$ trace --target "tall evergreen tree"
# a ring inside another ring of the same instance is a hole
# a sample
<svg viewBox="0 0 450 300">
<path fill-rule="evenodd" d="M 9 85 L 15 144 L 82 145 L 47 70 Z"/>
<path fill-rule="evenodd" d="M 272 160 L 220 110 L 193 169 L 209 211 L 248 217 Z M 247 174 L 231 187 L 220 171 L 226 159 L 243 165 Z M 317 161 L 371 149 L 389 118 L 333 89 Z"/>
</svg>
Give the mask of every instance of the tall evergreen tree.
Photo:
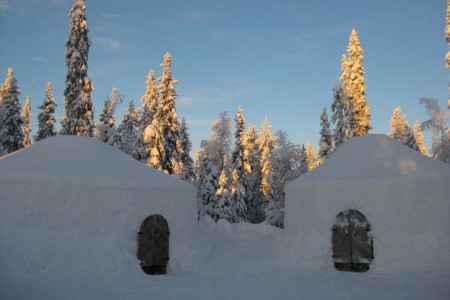
<svg viewBox="0 0 450 300">
<path fill-rule="evenodd" d="M 38 141 L 48 137 L 53 136 L 57 134 L 55 127 L 56 119 L 54 115 L 55 111 L 57 105 L 56 105 L 54 97 L 53 98 L 52 84 L 49 82 L 46 87 L 45 97 L 42 105 L 38 107 L 42 111 L 38 115 L 38 126 L 39 128 L 37 133 L 34 138 Z"/>
<path fill-rule="evenodd" d="M 146 90 L 145 94 L 141 97 L 142 103 L 142 114 L 140 124 L 141 122 L 141 128 L 144 132 L 147 126 L 151 124 L 155 116 L 158 111 L 158 92 L 154 72 L 153 70 L 150 70 L 147 76 L 146 86 Z"/>
<path fill-rule="evenodd" d="M 420 123 L 417 119 L 414 124 L 413 131 L 414 136 L 417 144 L 419 148 L 419 152 L 422 154 L 427 156 L 428 154 L 427 148 L 426 147 L 424 143 L 424 136 L 421 128 Z"/>
<path fill-rule="evenodd" d="M 159 154 L 161 155 L 160 160 L 162 169 L 166 171 L 169 174 L 180 175 L 182 171 L 182 164 L 181 160 L 182 150 L 179 138 L 179 123 L 174 101 L 177 95 L 177 94 L 173 86 L 179 82 L 171 77 L 172 76 L 170 68 L 173 62 L 170 54 L 167 52 L 161 65 L 163 68 L 163 75 L 157 79 L 160 83 L 157 87 L 159 91 L 159 98 L 158 111 L 156 114 L 155 119 L 157 120 L 159 132 L 162 140 L 162 144 L 164 148 L 164 152 Z"/>
<path fill-rule="evenodd" d="M 366 89 L 364 81 L 363 53 L 356 30 L 352 30 L 349 40 L 349 44 L 347 49 L 348 57 L 344 55 L 342 62 L 342 75 L 340 79 L 344 81 L 344 92 L 351 100 L 350 108 L 352 109 L 354 122 L 353 127 L 354 136 L 361 136 L 367 134 L 371 128 L 370 123 L 371 114 L 368 105 L 367 107 L 366 93 Z"/>
<path fill-rule="evenodd" d="M 317 161 L 316 157 L 315 152 L 311 143 L 307 143 L 305 152 L 308 169 L 308 171 L 312 170 L 313 169 L 317 166 Z"/>
<path fill-rule="evenodd" d="M 233 175 L 232 179 L 234 184 L 236 187 L 233 193 L 234 202 L 238 203 L 242 202 L 246 206 L 242 213 L 237 213 L 237 217 L 244 221 L 248 220 L 247 202 L 249 193 L 249 185 L 246 174 L 251 172 L 250 166 L 245 155 L 245 118 L 243 114 L 243 109 L 239 107 L 234 119 L 236 123 L 235 140 L 235 146 L 232 153 L 232 163 L 231 167 L 233 171 Z"/>
<path fill-rule="evenodd" d="M 401 115 L 401 109 L 400 107 L 396 107 L 393 112 L 393 114 L 389 122 L 390 126 L 390 131 L 388 134 L 388 136 L 397 140 L 401 142 L 403 141 L 405 134 L 405 128 L 407 127 L 408 123 L 407 118 L 406 120 L 406 115 Z"/>
<path fill-rule="evenodd" d="M 219 172 L 216 166 L 212 162 L 208 155 L 204 150 L 202 155 L 200 167 L 201 178 L 201 182 L 199 186 L 199 216 L 208 215 L 214 218 L 217 200 L 216 192 L 219 187 L 218 178 L 219 180 Z"/>
<path fill-rule="evenodd" d="M 189 138 L 188 130 L 185 119 L 183 116 L 179 129 L 179 133 L 181 146 L 182 149 L 181 160 L 183 166 L 182 168 L 181 179 L 193 183 L 194 181 L 194 163 L 190 155 L 191 147 L 192 149 L 192 144 Z"/>
<path fill-rule="evenodd" d="M 7 77 L 2 87 L 2 99 L 1 103 L 2 111 L 2 118 L 0 121 L 0 155 L 4 155 L 18 150 L 24 147 L 23 144 L 23 134 L 21 126 L 24 122 L 21 116 L 21 106 L 19 102 L 18 96 L 20 93 L 19 86 L 15 77 L 13 69 L 9 68 L 8 70 Z"/>
<path fill-rule="evenodd" d="M 225 170 L 222 170 L 219 179 L 219 187 L 216 193 L 217 202 L 215 206 L 214 214 L 214 218 L 216 222 L 220 219 L 224 219 L 232 223 L 236 218 L 232 209 L 232 196 L 229 190 L 226 188 L 228 181 Z"/>
<path fill-rule="evenodd" d="M 142 146 L 140 143 L 138 127 L 139 123 L 139 109 L 135 108 L 133 99 L 131 100 L 126 111 L 122 118 L 122 121 L 118 128 L 118 132 L 120 133 L 122 141 L 122 150 L 126 153 L 134 157 L 137 161 L 141 161 L 144 159 L 140 155 L 142 152 L 141 148 Z"/>
<path fill-rule="evenodd" d="M 29 97 L 27 96 L 23 110 L 23 112 L 21 116 L 24 122 L 22 125 L 23 137 L 23 146 L 26 147 L 30 146 L 32 144 L 31 131 L 32 124 L 31 123 L 31 118 L 32 116 Z"/>
<path fill-rule="evenodd" d="M 261 160 L 260 162 L 262 174 L 261 189 L 264 199 L 268 200 L 272 197 L 273 187 L 273 169 L 271 163 L 271 156 L 273 151 L 275 147 L 275 143 L 276 139 L 270 131 L 271 126 L 266 117 L 262 125 L 260 137 L 260 144 Z"/>
<path fill-rule="evenodd" d="M 326 108 L 324 108 L 323 112 L 320 117 L 321 121 L 321 126 L 319 146 L 318 158 L 320 161 L 320 163 L 327 159 L 332 152 L 333 147 L 332 142 L 332 134 L 330 128 L 330 124 L 328 120 L 328 116 L 326 112 Z"/>
<path fill-rule="evenodd" d="M 94 87 L 87 73 L 88 69 L 87 65 L 89 48 L 91 43 L 88 37 L 88 28 L 85 15 L 86 8 L 84 0 L 76 0 L 69 14 L 69 35 L 66 42 L 66 63 L 67 67 L 66 84 L 64 94 L 65 110 L 64 108 L 65 115 L 61 121 L 62 125 L 61 134 L 74 135 L 93 136 L 94 122 L 94 105 L 91 96 Z"/>
<path fill-rule="evenodd" d="M 351 111 L 350 107 L 349 98 L 345 94 L 342 85 L 336 84 L 333 88 L 333 102 L 331 107 L 333 114 L 331 118 L 332 123 L 336 125 L 333 133 L 334 149 L 338 149 L 346 140 L 352 137 L 352 132 L 350 127 Z"/>
</svg>

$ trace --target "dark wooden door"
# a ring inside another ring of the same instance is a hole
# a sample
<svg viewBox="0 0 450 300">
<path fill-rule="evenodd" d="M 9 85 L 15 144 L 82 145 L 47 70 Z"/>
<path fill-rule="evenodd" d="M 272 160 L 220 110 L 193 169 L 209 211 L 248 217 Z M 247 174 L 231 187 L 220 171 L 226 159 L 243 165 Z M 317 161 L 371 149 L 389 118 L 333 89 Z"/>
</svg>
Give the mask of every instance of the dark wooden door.
<svg viewBox="0 0 450 300">
<path fill-rule="evenodd" d="M 168 224 L 165 218 L 158 214 L 150 216 L 144 220 L 141 226 L 140 231 L 138 234 L 138 240 L 137 257 L 141 262 L 141 266 L 145 273 L 150 274 L 166 274 L 166 266 L 169 259 L 169 233 L 170 235 Z"/>
<path fill-rule="evenodd" d="M 371 228 L 365 216 L 360 212 L 356 210 L 347 210 L 338 214 L 333 225 L 332 243 L 333 259 L 336 269 L 346 271 L 352 271 L 363 272 L 369 270 L 369 265 L 373 257 L 373 242 L 370 233 Z"/>
</svg>

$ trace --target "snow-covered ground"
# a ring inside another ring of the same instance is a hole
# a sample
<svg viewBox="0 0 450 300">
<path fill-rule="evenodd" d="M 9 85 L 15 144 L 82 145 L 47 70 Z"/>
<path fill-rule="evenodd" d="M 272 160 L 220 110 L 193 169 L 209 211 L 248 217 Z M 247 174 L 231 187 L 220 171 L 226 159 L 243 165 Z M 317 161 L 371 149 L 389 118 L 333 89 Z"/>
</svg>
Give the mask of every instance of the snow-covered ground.
<svg viewBox="0 0 450 300">
<path fill-rule="evenodd" d="M 140 271 L 137 259 L 134 265 L 136 272 L 121 274 L 106 274 L 102 278 L 72 275 L 60 277 L 51 274 L 41 275 L 39 270 L 15 277 L 1 272 L 0 287 L 0 299 L 450 299 L 450 272 L 432 273 L 409 272 L 391 273 L 379 273 L 370 271 L 366 273 L 349 273 L 336 271 L 332 268 L 320 271 L 307 271 L 292 267 L 284 263 L 280 264 L 272 255 L 272 245 L 282 230 L 273 228 L 269 225 L 229 224 L 204 221 L 199 224 L 199 229 L 211 246 L 210 251 L 204 255 L 201 263 L 194 268 L 180 272 L 172 270 L 165 276 L 149 276 Z"/>
<path fill-rule="evenodd" d="M 309 247 L 296 243 L 286 243 L 290 230 L 278 229 L 265 223 L 256 225 L 243 223 L 231 224 L 221 220 L 216 224 L 210 218 L 196 222 L 195 203 L 195 189 L 187 184 L 143 166 L 117 150 L 92 139 L 76 137 L 57 137 L 43 141 L 16 153 L 0 159 L 0 299 L 363 299 L 450 299 L 450 270 L 446 266 L 413 271 L 408 268 L 387 271 L 381 268 L 374 268 L 365 273 L 338 272 L 331 264 L 314 270 L 292 262 L 298 259 L 298 253 L 291 247 Z M 167 275 L 151 276 L 143 272 L 136 257 L 136 234 L 142 221 L 147 215 L 160 212 L 166 216 L 171 227 L 170 261 Z M 450 237 L 444 235 L 444 246 Z M 447 249 L 442 249 L 443 255 L 448 256 Z M 71 154 L 72 159 L 66 159 L 67 153 Z M 109 166 L 104 166 L 108 162 L 115 162 Z"/>
</svg>

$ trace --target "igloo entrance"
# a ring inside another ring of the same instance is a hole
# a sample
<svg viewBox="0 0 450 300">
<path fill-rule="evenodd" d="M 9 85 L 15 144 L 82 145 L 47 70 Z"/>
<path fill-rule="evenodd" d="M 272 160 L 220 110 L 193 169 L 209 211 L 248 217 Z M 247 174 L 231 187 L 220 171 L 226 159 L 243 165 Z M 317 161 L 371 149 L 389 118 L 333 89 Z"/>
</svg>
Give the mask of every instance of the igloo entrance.
<svg viewBox="0 0 450 300">
<path fill-rule="evenodd" d="M 170 235 L 168 224 L 165 218 L 157 213 L 146 218 L 141 225 L 138 235 L 138 242 L 137 257 L 141 262 L 140 264 L 144 273 L 153 275 L 158 274 L 166 274 L 166 268 L 169 257 L 169 233 Z"/>
<path fill-rule="evenodd" d="M 371 227 L 366 218 L 362 213 L 356 210 L 350 209 L 339 213 L 336 217 L 332 229 L 332 246 L 334 266 L 338 270 L 342 271 L 365 272 L 369 269 L 369 265 L 373 258 L 373 243 L 370 232 Z"/>
</svg>

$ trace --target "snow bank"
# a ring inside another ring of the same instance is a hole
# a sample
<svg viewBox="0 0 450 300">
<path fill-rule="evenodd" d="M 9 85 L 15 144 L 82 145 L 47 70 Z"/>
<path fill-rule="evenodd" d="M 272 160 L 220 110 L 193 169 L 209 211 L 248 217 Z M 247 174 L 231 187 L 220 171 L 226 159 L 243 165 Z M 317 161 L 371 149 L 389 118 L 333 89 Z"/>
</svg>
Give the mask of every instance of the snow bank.
<svg viewBox="0 0 450 300">
<path fill-rule="evenodd" d="M 276 251 L 278 256 L 309 269 L 324 269 L 333 268 L 331 243 L 332 227 L 335 218 L 338 213 L 347 209 L 356 209 L 365 215 L 372 227 L 372 235 L 374 242 L 374 259 L 371 264 L 371 270 L 380 271 L 450 268 L 450 255 L 447 250 L 450 246 L 450 238 L 448 234 L 450 227 L 450 219 L 447 215 L 450 211 L 450 166 L 428 158 L 384 135 L 367 135 L 349 140 L 322 165 L 286 186 L 285 235 L 280 241 Z"/>
<path fill-rule="evenodd" d="M 170 251 L 169 272 L 178 272 L 195 267 L 199 259 L 196 251 L 201 245 L 197 232 L 196 192 L 195 187 L 176 178 L 157 171 L 138 162 L 116 149 L 91 138 L 72 136 L 58 136 L 40 141 L 32 146 L 0 159 L 0 255 L 1 275 L 16 276 L 26 273 L 38 276 L 51 274 L 88 277 L 133 276 L 137 277 L 146 276 L 140 268 L 136 255 L 136 239 L 141 223 L 147 216 L 157 213 L 167 218 L 170 229 Z"/>
</svg>

